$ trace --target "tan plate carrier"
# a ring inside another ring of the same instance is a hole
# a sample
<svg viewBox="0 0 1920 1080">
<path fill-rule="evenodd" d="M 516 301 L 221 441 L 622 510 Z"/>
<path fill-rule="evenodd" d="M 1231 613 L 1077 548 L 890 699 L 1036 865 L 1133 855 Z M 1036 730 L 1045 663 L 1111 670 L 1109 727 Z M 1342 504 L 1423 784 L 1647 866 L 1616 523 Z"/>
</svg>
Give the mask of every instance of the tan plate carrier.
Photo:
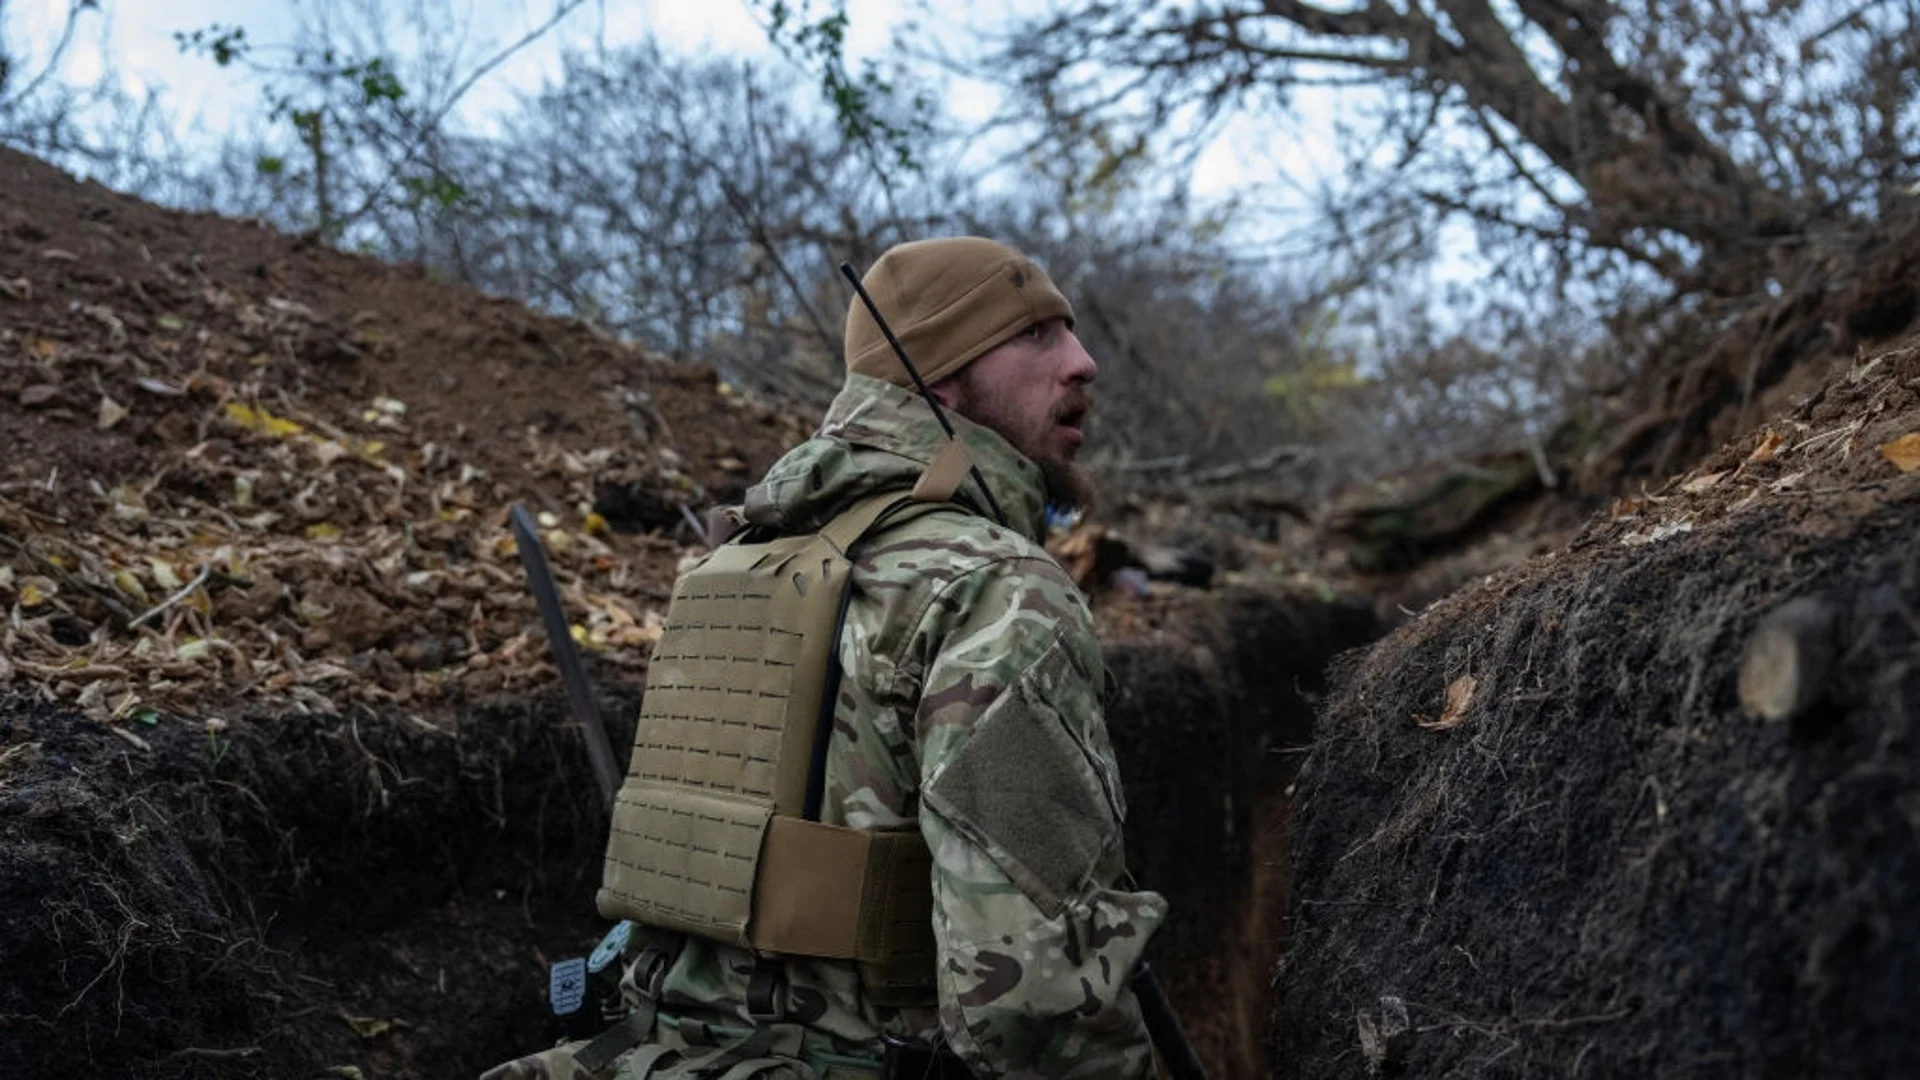
<svg viewBox="0 0 1920 1080">
<path fill-rule="evenodd" d="M 919 501 L 903 491 L 862 500 L 814 534 L 723 544 L 675 585 L 665 631 L 653 653 L 627 777 L 617 797 L 597 905 L 600 913 L 768 953 L 858 961 L 868 998 L 879 1004 L 931 1004 L 936 953 L 931 928 L 931 857 L 919 830 L 870 831 L 823 824 L 807 813 L 810 778 L 818 801 L 819 765 L 834 706 L 835 649 L 849 589 L 850 550 L 879 523 L 893 524 L 951 504 Z"/>
</svg>

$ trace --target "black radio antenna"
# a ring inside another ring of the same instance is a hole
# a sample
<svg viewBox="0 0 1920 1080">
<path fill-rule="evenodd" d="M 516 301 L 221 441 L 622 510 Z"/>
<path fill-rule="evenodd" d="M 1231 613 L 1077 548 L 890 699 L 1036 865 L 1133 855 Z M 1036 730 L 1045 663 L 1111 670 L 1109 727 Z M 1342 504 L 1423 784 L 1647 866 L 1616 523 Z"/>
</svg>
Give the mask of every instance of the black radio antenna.
<svg viewBox="0 0 1920 1080">
<path fill-rule="evenodd" d="M 949 440 L 958 441 L 956 433 L 946 414 L 886 321 L 850 263 L 842 261 L 840 271 L 848 280 L 914 383 L 919 393 L 929 406 Z M 995 519 L 1004 527 L 1011 527 L 976 465 L 969 463 L 969 471 Z"/>
</svg>

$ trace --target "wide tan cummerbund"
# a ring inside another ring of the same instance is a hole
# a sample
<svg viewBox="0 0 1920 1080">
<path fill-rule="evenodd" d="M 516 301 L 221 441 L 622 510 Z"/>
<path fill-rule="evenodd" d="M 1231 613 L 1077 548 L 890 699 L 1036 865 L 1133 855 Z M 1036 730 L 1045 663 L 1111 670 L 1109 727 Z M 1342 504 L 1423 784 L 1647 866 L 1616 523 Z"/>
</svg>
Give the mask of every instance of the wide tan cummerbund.
<svg viewBox="0 0 1920 1080">
<path fill-rule="evenodd" d="M 755 891 L 750 936 L 753 947 L 768 951 L 876 962 L 901 953 L 923 954 L 930 965 L 934 950 L 929 916 L 931 908 L 931 856 L 919 831 L 868 831 L 776 816 L 770 822 L 761 861 L 761 879 Z"/>
<path fill-rule="evenodd" d="M 849 550 L 875 523 L 929 512 L 939 507 L 897 493 L 864 500 L 814 534 L 725 543 L 677 582 L 664 631 L 651 660 L 629 770 L 616 801 L 597 907 L 608 918 L 625 918 L 763 952 L 859 961 L 869 995 L 888 1004 L 916 1004 L 930 997 L 933 975 L 931 858 L 917 829 L 867 831 L 809 821 L 824 780 L 817 767 L 831 713 L 832 662 L 851 569 Z"/>
</svg>

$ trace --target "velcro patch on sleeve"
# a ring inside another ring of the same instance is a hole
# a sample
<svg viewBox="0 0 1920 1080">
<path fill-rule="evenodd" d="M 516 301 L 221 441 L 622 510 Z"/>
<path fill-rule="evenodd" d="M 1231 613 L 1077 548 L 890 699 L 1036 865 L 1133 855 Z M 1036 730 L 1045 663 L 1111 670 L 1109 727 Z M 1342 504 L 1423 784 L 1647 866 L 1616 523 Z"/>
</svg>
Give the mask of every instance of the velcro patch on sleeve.
<svg viewBox="0 0 1920 1080">
<path fill-rule="evenodd" d="M 1086 882 L 1110 846 L 1118 842 L 1119 824 L 1096 769 L 1041 690 L 1068 674 L 1070 662 L 1058 638 L 1044 655 L 981 715 L 968 739 L 924 792 L 926 803 L 972 841 L 982 847 L 1007 875 L 1049 918 L 1058 913 Z"/>
</svg>

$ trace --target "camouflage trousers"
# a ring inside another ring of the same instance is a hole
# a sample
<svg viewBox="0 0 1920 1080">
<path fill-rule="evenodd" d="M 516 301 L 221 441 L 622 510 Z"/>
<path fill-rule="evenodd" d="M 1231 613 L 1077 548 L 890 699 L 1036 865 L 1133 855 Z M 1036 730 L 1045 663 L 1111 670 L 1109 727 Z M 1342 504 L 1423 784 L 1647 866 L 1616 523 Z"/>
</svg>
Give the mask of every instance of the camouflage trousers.
<svg viewBox="0 0 1920 1080">
<path fill-rule="evenodd" d="M 612 1056 L 603 1066 L 588 1048 L 600 1039 L 569 1042 L 495 1067 L 483 1074 L 480 1080 L 877 1080 L 882 1075 L 880 1062 L 872 1058 L 850 1056 L 810 1046 L 806 1030 L 798 1024 L 770 1024 L 758 1029 L 680 1020 L 663 1015 L 655 1018 L 650 1034 Z"/>
</svg>

